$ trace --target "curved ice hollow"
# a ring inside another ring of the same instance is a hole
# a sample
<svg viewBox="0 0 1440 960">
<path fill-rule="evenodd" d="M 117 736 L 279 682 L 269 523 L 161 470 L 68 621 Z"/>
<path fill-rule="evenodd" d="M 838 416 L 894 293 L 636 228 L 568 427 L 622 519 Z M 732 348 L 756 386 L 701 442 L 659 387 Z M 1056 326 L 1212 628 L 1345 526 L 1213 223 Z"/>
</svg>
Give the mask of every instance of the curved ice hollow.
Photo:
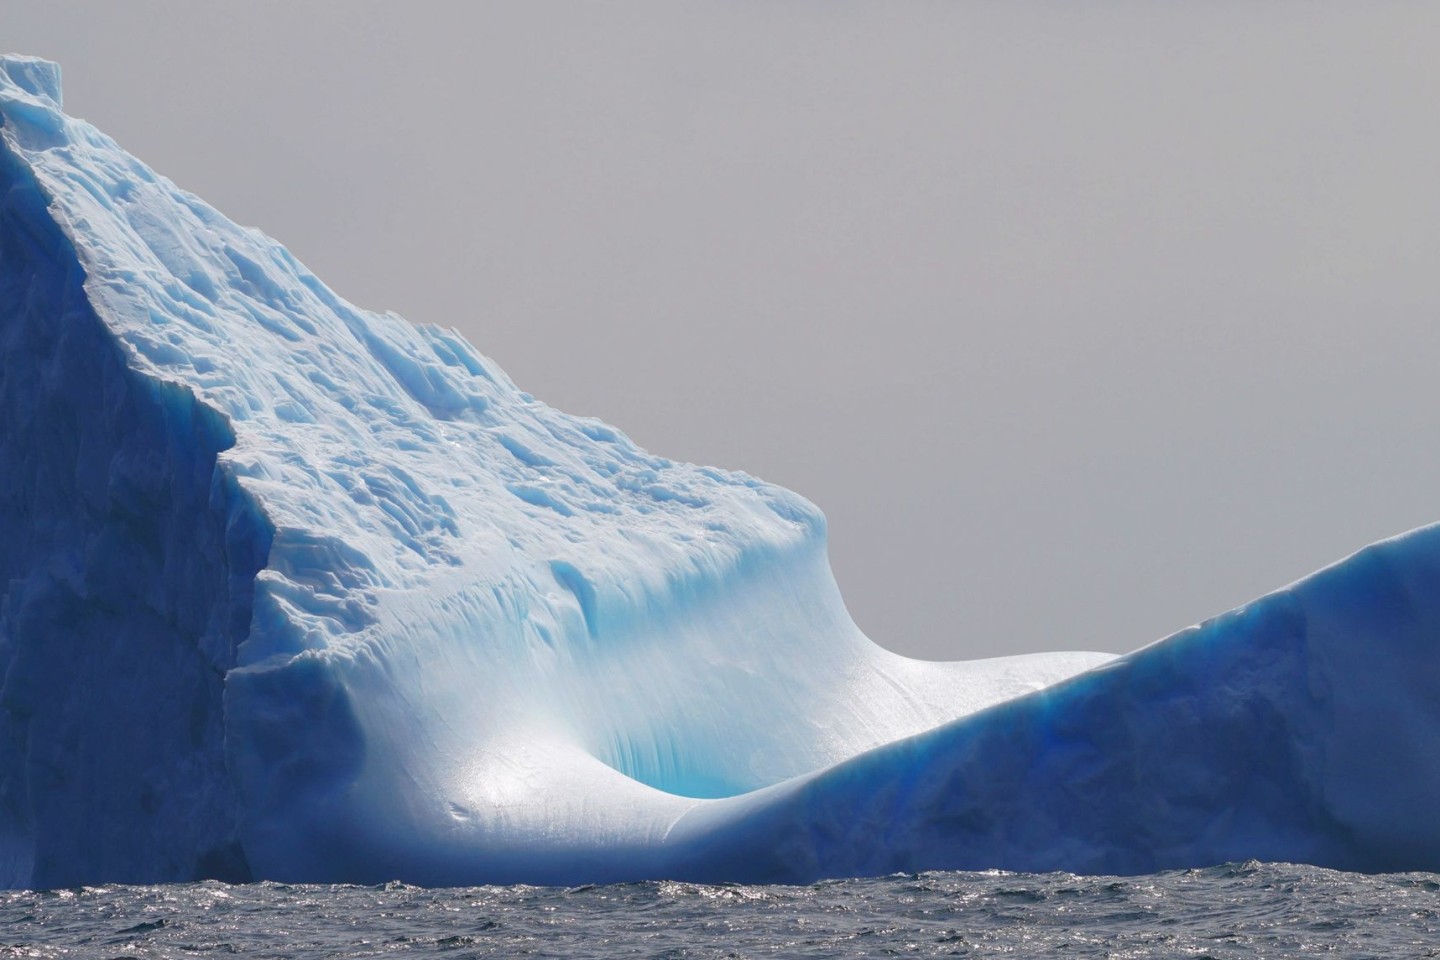
<svg viewBox="0 0 1440 960">
<path fill-rule="evenodd" d="M 937 866 L 1140 870 L 1257 855 L 1367 868 L 1440 864 L 1427 806 L 1440 795 L 1425 740 L 1435 732 L 1434 533 L 1424 531 L 1382 546 L 1241 611 L 1120 660 L 1078 652 L 944 665 L 907 660 L 871 644 L 848 618 L 826 561 L 824 519 L 804 498 L 746 476 L 650 456 L 613 428 L 538 403 L 453 332 L 359 310 L 333 293 L 271 239 L 232 223 L 60 110 L 59 70 L 39 60 L 0 60 L 0 172 L 5 217 L 0 232 L 0 584 L 0 880 L 13 886 L 192 879 L 564 883 L 666 876 L 726 880 L 787 880 Z"/>
</svg>

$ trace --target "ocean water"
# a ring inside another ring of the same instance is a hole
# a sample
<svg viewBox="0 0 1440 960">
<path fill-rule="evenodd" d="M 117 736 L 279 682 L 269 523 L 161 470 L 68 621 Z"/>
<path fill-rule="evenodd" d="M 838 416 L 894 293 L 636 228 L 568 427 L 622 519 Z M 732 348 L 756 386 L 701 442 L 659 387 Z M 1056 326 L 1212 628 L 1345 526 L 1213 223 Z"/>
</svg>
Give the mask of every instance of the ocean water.
<svg viewBox="0 0 1440 960">
<path fill-rule="evenodd" d="M 824 882 L 804 887 L 705 885 L 659 882 L 571 888 L 503 887 L 424 889 L 394 883 L 378 887 L 259 884 L 118 885 L 53 891 L 7 891 L 0 896 L 0 956 L 185 958 L 242 956 L 260 958 L 478 957 L 651 958 L 879 956 L 1248 958 L 1329 955 L 1347 957 L 1440 957 L 1440 874 L 1359 875 L 1295 865 L 1250 863 L 1129 877 L 950 872 Z"/>
</svg>

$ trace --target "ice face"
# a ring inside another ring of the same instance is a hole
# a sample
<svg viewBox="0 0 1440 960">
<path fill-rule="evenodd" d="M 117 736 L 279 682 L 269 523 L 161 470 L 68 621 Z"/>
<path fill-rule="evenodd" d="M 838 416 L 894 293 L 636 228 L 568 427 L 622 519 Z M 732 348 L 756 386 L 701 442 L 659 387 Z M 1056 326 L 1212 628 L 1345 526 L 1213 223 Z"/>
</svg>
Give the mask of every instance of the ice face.
<svg viewBox="0 0 1440 960">
<path fill-rule="evenodd" d="M 59 70 L 38 60 L 0 60 L 0 255 L 0 585 L 0 881 L 12 885 L 255 877 L 287 880 L 563 883 L 660 877 L 787 880 L 924 867 L 997 866 L 1139 869 L 1261 854 L 1362 867 L 1435 852 L 1431 829 L 1416 816 L 1382 820 L 1349 778 L 1411 764 L 1400 815 L 1437 794 L 1420 749 L 1378 751 L 1349 732 L 1403 719 L 1423 724 L 1434 677 L 1418 662 L 1429 624 L 1426 533 L 1375 550 L 1400 564 L 1405 617 L 1377 601 L 1339 618 L 1328 605 L 1365 580 L 1358 558 L 1256 607 L 1302 611 L 1300 622 L 1233 615 L 1094 672 L 1111 658 L 1078 652 L 943 665 L 907 660 L 875 646 L 850 622 L 827 567 L 823 516 L 803 498 L 745 475 L 656 458 L 601 422 L 568 416 L 535 401 L 455 333 L 357 309 L 332 292 L 272 239 L 234 224 L 60 110 Z M 1371 708 L 1360 662 L 1392 648 L 1415 696 Z"/>
</svg>

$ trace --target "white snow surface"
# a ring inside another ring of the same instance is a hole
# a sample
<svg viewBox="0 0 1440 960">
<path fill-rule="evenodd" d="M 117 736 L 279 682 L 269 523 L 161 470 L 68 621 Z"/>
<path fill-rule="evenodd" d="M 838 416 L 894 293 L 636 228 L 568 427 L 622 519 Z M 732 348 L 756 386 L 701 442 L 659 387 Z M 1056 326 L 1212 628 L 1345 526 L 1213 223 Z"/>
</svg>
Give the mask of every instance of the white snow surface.
<svg viewBox="0 0 1440 960">
<path fill-rule="evenodd" d="M 870 643 L 848 617 L 827 564 L 823 515 L 804 498 L 746 475 L 653 457 L 606 424 L 561 413 L 527 395 L 453 331 L 363 311 L 336 295 L 271 238 L 233 223 L 133 158 L 91 126 L 61 113 L 57 68 L 12 56 L 0 72 L 3 148 L 31 174 L 83 271 L 83 294 L 136 381 L 180 392 L 221 415 L 234 436 L 213 469 L 234 482 L 274 532 L 254 585 L 252 628 L 224 663 L 227 764 L 239 787 L 243 852 L 254 875 L 286 879 L 428 879 L 425 864 L 460 847 L 474 853 L 473 879 L 542 879 L 647 873 L 633 850 L 661 845 L 679 816 L 713 799 L 766 788 L 1044 686 L 1110 659 L 1102 654 L 1071 653 L 946 664 L 911 661 Z M 298 691 L 324 687 L 326 707 L 350 715 L 334 737 L 358 758 L 342 771 L 305 769 L 309 743 L 319 725 L 294 703 Z M 309 728 L 286 743 L 286 723 Z"/>
</svg>

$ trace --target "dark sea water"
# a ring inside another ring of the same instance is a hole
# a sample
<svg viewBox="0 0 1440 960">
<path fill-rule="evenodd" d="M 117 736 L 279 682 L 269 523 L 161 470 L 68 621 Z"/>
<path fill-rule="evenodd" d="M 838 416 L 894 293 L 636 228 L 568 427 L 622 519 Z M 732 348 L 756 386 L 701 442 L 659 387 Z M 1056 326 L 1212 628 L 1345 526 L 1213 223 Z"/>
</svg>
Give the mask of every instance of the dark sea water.
<svg viewBox="0 0 1440 960">
<path fill-rule="evenodd" d="M 291 958 L 414 957 L 820 957 L 826 956 L 1117 957 L 1440 957 L 1440 874 L 1355 875 L 1302 866 L 1252 863 L 1126 878 L 1078 877 L 1070 874 L 942 873 L 825 882 L 805 887 L 715 886 L 662 882 L 570 888 L 488 887 L 429 890 L 395 884 L 373 887 L 209 883 L 166 886 L 116 886 L 0 893 L 0 957 L 224 957 Z"/>
</svg>

